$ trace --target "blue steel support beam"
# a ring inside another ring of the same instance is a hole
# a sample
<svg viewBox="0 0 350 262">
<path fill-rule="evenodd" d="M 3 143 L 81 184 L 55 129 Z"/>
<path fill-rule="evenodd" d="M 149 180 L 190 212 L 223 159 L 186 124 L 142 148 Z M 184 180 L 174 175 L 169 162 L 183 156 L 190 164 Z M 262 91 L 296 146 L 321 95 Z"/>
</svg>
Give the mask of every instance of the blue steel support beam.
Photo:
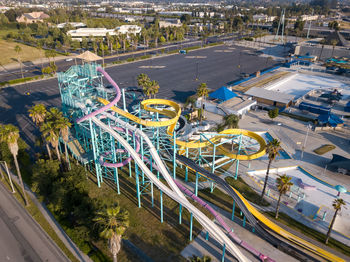
<svg viewBox="0 0 350 262">
<path fill-rule="evenodd" d="M 193 213 L 191 213 L 190 216 L 190 241 L 192 241 L 192 235 L 193 231 L 192 233 L 193 229 Z"/>
<path fill-rule="evenodd" d="M 224 262 L 225 260 L 225 252 L 226 246 L 224 243 L 223 248 L 223 252 L 221 262 Z"/>
<path fill-rule="evenodd" d="M 163 199 L 162 192 L 160 189 L 160 209 L 161 215 L 160 213 L 161 217 L 161 223 L 163 223 Z"/>
<path fill-rule="evenodd" d="M 235 200 L 233 200 L 232 214 L 231 219 L 233 222 L 234 220 L 235 206 Z"/>
</svg>

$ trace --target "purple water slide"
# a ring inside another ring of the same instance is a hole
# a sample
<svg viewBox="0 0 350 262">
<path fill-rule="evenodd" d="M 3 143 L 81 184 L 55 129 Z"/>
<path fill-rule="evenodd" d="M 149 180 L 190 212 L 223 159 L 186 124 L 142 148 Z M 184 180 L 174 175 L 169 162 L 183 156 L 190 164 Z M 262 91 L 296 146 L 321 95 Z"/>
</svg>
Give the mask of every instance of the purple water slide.
<svg viewBox="0 0 350 262">
<path fill-rule="evenodd" d="M 132 159 L 132 157 L 129 157 L 124 160 L 124 161 L 117 163 L 113 163 L 105 162 L 104 159 L 104 155 L 106 156 L 107 155 L 111 153 L 109 152 L 106 153 L 106 154 L 100 156 L 99 161 L 99 163 L 103 166 L 113 168 L 117 168 L 122 167 L 129 163 Z M 138 137 L 136 135 L 135 139 L 136 145 L 136 149 L 134 150 L 138 153 L 140 149 L 140 145 Z M 125 132 L 126 131 L 124 128 L 118 127 L 111 127 L 117 131 L 121 132 Z M 126 152 L 126 150 L 124 149 L 118 149 L 115 151 L 120 152 Z M 130 130 L 128 130 L 129 135 L 133 135 L 133 132 Z"/>
<path fill-rule="evenodd" d="M 119 87 L 115 82 L 109 75 L 108 73 L 104 71 L 100 66 L 99 68 L 98 66 L 97 71 L 101 72 L 104 76 L 115 89 L 117 94 L 115 98 L 110 103 L 91 113 L 86 115 L 83 117 L 79 119 L 77 119 L 77 123 L 79 123 L 90 118 L 95 116 L 105 111 L 115 105 L 120 100 L 121 96 L 121 92 Z"/>
<path fill-rule="evenodd" d="M 270 262 L 275 262 L 273 259 L 259 252 L 246 242 L 241 240 L 238 236 L 231 231 L 231 229 L 217 212 L 209 205 L 201 199 L 198 197 L 191 191 L 185 187 L 179 182 L 175 180 L 174 181 L 176 184 L 180 189 L 182 191 L 197 202 L 208 210 L 222 226 L 224 228 L 234 241 L 257 257 L 262 261 L 265 262 L 269 261 Z"/>
</svg>

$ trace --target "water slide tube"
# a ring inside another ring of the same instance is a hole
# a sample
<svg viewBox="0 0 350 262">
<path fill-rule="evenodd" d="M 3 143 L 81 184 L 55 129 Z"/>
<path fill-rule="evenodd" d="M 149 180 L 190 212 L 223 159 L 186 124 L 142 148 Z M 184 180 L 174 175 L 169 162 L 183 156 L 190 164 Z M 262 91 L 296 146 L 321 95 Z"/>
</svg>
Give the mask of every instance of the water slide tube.
<svg viewBox="0 0 350 262">
<path fill-rule="evenodd" d="M 218 184 L 232 197 L 247 219 L 256 230 L 256 232 L 262 236 L 273 245 L 278 246 L 293 252 L 297 252 L 304 256 L 308 257 L 309 259 L 318 261 L 313 257 L 301 250 L 296 248 L 288 243 L 282 241 L 269 232 L 270 230 L 291 242 L 317 255 L 330 261 L 345 262 L 343 259 L 297 236 L 296 236 L 280 227 L 266 217 L 257 210 L 235 189 L 229 185 L 223 180 L 207 170 L 199 166 L 192 160 L 180 155 L 177 155 L 177 160 L 195 172 L 197 172 Z"/>
<path fill-rule="evenodd" d="M 275 261 L 255 249 L 250 245 L 247 242 L 243 241 L 239 238 L 232 232 L 230 228 L 216 211 L 209 205 L 202 200 L 189 190 L 182 185 L 178 181 L 171 179 L 176 185 L 179 188 L 197 202 L 204 207 L 213 214 L 216 219 L 228 233 L 234 241 L 244 248 L 263 261 L 269 262 L 268 261 L 272 262 Z M 132 131 L 139 136 L 140 134 L 144 139 L 150 148 L 154 148 L 153 144 L 149 139 L 147 135 L 137 128 L 121 120 L 110 114 L 104 114 L 114 121 L 115 121 Z M 152 166 L 163 174 L 166 173 L 166 177 L 172 177 L 168 173 L 165 167 L 160 169 L 157 164 Z M 157 152 L 151 156 L 157 159 L 157 163 L 161 163 L 162 167 L 164 165 Z M 145 158 L 143 160 L 148 163 L 151 162 Z"/>
<path fill-rule="evenodd" d="M 172 137 L 178 120 L 181 114 L 181 109 L 179 105 L 175 102 L 163 99 L 149 99 L 141 102 L 141 106 L 146 110 L 151 112 L 155 112 L 168 117 L 168 120 L 160 121 L 153 121 L 141 119 L 136 116 L 129 113 L 115 106 L 109 107 L 114 111 L 123 116 L 139 124 L 150 127 L 163 127 L 168 126 L 167 130 L 167 134 Z M 235 135 L 242 135 L 250 137 L 254 139 L 259 143 L 260 147 L 258 151 L 252 154 L 248 155 L 234 154 L 230 152 L 222 146 L 218 147 L 221 152 L 227 156 L 234 159 L 243 160 L 250 160 L 258 158 L 265 155 L 265 151 L 266 143 L 264 139 L 259 135 L 253 132 L 247 130 L 237 129 L 228 129 L 218 133 L 225 135 L 221 137 L 217 136 L 206 141 L 184 141 L 177 139 L 176 144 L 181 148 L 198 148 L 207 147 L 212 145 L 212 143 L 217 143 L 223 138 L 230 134 Z M 152 106 L 156 105 L 165 105 L 170 107 L 174 110 L 164 109 L 156 109 Z M 98 102 L 99 101 L 106 106 L 112 104 L 114 100 L 110 103 L 109 101 L 102 98 L 98 98 Z"/>
<path fill-rule="evenodd" d="M 230 227 L 229 227 L 218 213 L 209 205 L 184 186 L 179 182 L 175 181 L 176 185 L 186 194 L 190 197 L 208 210 L 223 227 L 235 242 L 257 257 L 263 262 L 272 262 L 276 261 L 258 251 L 246 242 L 241 240 L 237 235 L 232 232 Z"/>
<path fill-rule="evenodd" d="M 150 152 L 156 164 L 159 168 L 167 182 L 170 185 L 171 189 L 170 189 L 155 177 L 156 176 L 152 173 L 141 159 L 136 151 L 129 145 L 127 141 L 110 127 L 106 125 L 94 116 L 107 110 L 118 102 L 120 98 L 120 90 L 118 86 L 102 68 L 96 69 L 101 72 L 115 88 L 117 92 L 116 98 L 109 104 L 77 120 L 78 123 L 88 119 L 90 119 L 98 126 L 106 131 L 113 136 L 116 140 L 120 142 L 138 165 L 145 173 L 147 176 L 157 187 L 174 200 L 182 205 L 190 211 L 201 225 L 220 243 L 225 244 L 228 250 L 240 261 L 245 262 L 249 261 L 223 232 L 208 218 L 200 211 L 190 203 L 173 181 L 171 176 L 168 172 L 163 162 L 158 155 L 156 150 L 146 134 L 139 130 L 139 135 L 141 135 L 150 146 Z M 128 123 L 114 117 L 116 120 L 119 120 L 123 127 Z M 113 117 L 111 114 L 110 117 Z"/>
<path fill-rule="evenodd" d="M 129 152 L 131 156 L 137 164 L 150 180 L 153 183 L 163 192 L 175 201 L 182 205 L 186 209 L 193 214 L 193 215 L 197 220 L 210 234 L 210 235 L 220 243 L 225 244 L 228 251 L 240 261 L 245 262 L 251 261 L 244 256 L 241 252 L 232 242 L 225 233 L 222 232 L 218 226 L 199 210 L 191 204 L 178 188 L 172 180 L 171 175 L 166 171 L 168 170 L 163 170 L 162 166 L 163 164 L 158 155 L 158 159 L 154 157 L 154 153 L 157 154 L 155 147 L 150 148 L 151 153 L 154 161 L 161 171 L 164 178 L 168 181 L 172 181 L 176 187 L 180 192 L 180 194 L 171 189 L 160 181 L 148 168 L 137 152 L 133 149 L 125 139 L 111 128 L 95 117 L 91 117 L 91 120 L 98 126 L 110 134 Z M 147 137 L 142 131 L 138 131 L 138 135 L 142 135 L 143 139 Z"/>
</svg>

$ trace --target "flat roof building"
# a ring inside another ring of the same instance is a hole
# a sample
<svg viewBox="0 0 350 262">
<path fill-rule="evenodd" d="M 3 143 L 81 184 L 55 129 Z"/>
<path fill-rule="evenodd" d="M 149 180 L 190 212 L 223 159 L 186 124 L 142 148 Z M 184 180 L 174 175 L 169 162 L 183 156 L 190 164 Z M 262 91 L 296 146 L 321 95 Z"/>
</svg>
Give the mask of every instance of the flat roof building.
<svg viewBox="0 0 350 262">
<path fill-rule="evenodd" d="M 272 106 L 281 107 L 289 107 L 292 103 L 295 97 L 296 96 L 292 95 L 275 91 L 265 89 L 263 88 L 253 87 L 244 93 L 244 94 L 252 97 L 257 100 L 257 102 L 268 105 Z"/>
<path fill-rule="evenodd" d="M 119 34 L 125 34 L 129 35 L 131 34 L 135 34 L 135 35 L 141 32 L 141 27 L 136 25 L 123 25 L 113 29 L 99 28 L 81 28 L 73 30 L 68 31 L 67 34 L 71 36 L 73 40 L 82 41 L 83 36 L 84 37 L 106 37 L 107 33 L 111 36 Z"/>
</svg>

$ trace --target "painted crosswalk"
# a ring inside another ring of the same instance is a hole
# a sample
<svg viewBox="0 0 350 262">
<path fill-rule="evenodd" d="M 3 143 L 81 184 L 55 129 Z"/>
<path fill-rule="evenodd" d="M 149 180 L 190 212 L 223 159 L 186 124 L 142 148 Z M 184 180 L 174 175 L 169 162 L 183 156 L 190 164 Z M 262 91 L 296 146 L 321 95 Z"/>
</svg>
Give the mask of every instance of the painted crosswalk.
<svg viewBox="0 0 350 262">
<path fill-rule="evenodd" d="M 139 68 L 148 69 L 159 69 L 167 67 L 165 66 L 139 66 Z"/>
<path fill-rule="evenodd" d="M 204 59 L 208 57 L 206 56 L 187 56 L 184 58 L 194 59 L 198 58 L 199 59 Z"/>
</svg>

